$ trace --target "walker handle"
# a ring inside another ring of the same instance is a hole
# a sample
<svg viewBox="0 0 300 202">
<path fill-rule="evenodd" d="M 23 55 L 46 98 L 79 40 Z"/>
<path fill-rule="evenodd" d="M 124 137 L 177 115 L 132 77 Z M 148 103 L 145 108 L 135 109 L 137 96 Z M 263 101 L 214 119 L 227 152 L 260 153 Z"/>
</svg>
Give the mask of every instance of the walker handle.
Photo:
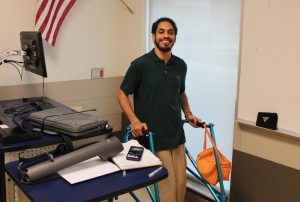
<svg viewBox="0 0 300 202">
<path fill-rule="evenodd" d="M 204 128 L 204 125 L 207 123 L 203 122 L 198 122 L 197 125 L 199 127 Z M 189 123 L 189 121 L 187 120 L 182 120 L 183 124 L 185 123 Z"/>
</svg>

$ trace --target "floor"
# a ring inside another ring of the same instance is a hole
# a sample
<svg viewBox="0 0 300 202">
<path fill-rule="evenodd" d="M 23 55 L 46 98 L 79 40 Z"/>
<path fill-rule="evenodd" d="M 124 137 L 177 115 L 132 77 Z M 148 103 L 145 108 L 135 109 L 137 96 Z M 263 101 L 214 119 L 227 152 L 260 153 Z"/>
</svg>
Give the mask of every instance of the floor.
<svg viewBox="0 0 300 202">
<path fill-rule="evenodd" d="M 138 197 L 141 202 L 152 202 L 150 197 L 149 196 L 147 191 L 146 188 L 144 188 L 134 191 L 135 195 Z M 186 198 L 185 202 L 208 202 L 211 201 L 200 197 L 198 197 L 200 196 L 191 192 L 187 192 L 186 197 Z M 114 202 L 135 202 L 135 200 L 129 195 L 131 194 L 124 194 L 119 196 L 118 195 L 118 200 L 114 199 Z M 102 201 L 105 202 L 107 201 Z"/>
<path fill-rule="evenodd" d="M 134 191 L 135 195 L 139 198 L 140 201 L 145 202 L 152 202 L 151 198 L 150 198 L 146 189 L 147 188 L 141 188 L 141 189 Z M 135 201 L 131 196 L 130 194 L 125 194 L 118 196 L 117 200 L 115 199 L 114 198 L 114 202 L 135 202 Z M 104 202 L 108 201 L 106 200 L 107 201 L 102 201 Z"/>
</svg>

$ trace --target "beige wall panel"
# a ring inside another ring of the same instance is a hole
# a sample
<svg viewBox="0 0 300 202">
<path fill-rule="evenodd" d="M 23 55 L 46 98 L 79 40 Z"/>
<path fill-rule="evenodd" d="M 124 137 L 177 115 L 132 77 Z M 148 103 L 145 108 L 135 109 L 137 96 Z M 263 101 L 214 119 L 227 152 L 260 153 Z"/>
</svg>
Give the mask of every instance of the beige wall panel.
<svg viewBox="0 0 300 202">
<path fill-rule="evenodd" d="M 78 100 L 93 99 L 101 97 L 115 96 L 119 88 L 120 84 L 122 80 L 122 77 L 111 77 L 113 78 L 108 78 L 96 80 L 79 80 L 59 82 L 53 82 L 45 84 L 45 92 L 48 97 L 54 98 L 62 102 Z"/>
<path fill-rule="evenodd" d="M 300 150 L 300 143 L 299 139 L 287 137 L 284 136 L 284 134 L 279 134 L 275 132 L 262 129 L 257 127 L 244 124 L 238 124 L 237 122 L 235 129 L 235 136 L 234 149 L 254 155 L 275 162 L 300 170 L 300 162 L 299 158 Z"/>
</svg>

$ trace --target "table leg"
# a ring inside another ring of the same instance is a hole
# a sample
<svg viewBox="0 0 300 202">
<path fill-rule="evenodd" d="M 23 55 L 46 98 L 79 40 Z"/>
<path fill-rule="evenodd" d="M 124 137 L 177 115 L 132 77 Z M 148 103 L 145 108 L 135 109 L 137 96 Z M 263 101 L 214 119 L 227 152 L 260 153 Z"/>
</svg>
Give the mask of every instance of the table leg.
<svg viewBox="0 0 300 202">
<path fill-rule="evenodd" d="M 2 152 L 0 152 L 0 184 L 1 182 L 0 188 L 1 192 L 0 197 L 0 202 L 5 202 L 6 200 L 6 187 L 5 174 L 5 170 L 4 153 Z"/>
</svg>

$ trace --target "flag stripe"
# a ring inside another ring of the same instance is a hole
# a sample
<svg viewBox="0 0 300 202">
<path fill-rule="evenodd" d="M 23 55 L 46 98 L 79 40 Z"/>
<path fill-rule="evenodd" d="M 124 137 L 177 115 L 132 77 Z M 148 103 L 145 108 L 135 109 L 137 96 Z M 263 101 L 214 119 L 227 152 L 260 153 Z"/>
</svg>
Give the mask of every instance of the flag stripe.
<svg viewBox="0 0 300 202">
<path fill-rule="evenodd" d="M 50 13 L 48 21 L 46 26 L 44 30 L 42 35 L 45 40 L 46 40 L 46 36 L 48 31 L 49 31 L 53 17 L 55 12 L 54 13 L 56 6 L 57 8 L 57 5 L 59 1 L 57 0 L 51 0 L 55 2 L 54 3 L 52 10 L 51 8 L 51 13 Z M 48 39 L 47 41 L 49 42 Z"/>
<path fill-rule="evenodd" d="M 48 3 L 46 4 L 44 9 L 41 11 L 43 11 L 40 15 L 40 16 L 37 20 L 35 27 L 35 30 L 38 31 L 39 31 L 40 28 L 47 15 L 48 12 L 47 12 L 49 9 L 51 4 L 50 1 L 46 0 L 42 0 L 39 2 L 44 2 L 44 1 Z M 41 4 L 42 6 L 42 3 Z"/>
<path fill-rule="evenodd" d="M 62 4 L 63 4 L 64 0 L 59 0 L 59 2 L 56 7 L 54 13 L 52 17 L 50 26 L 47 32 L 47 34 L 45 38 L 46 41 L 48 41 L 53 27 L 55 21 L 58 13 L 60 9 Z"/>
<path fill-rule="evenodd" d="M 59 31 L 64 19 L 76 1 L 77 0 L 40 0 L 38 3 L 38 9 L 36 14 L 35 23 L 35 30 L 39 31 L 42 35 L 43 38 L 49 43 L 54 46 Z"/>
<path fill-rule="evenodd" d="M 66 0 L 64 0 L 54 22 L 54 24 L 50 35 L 49 40 L 48 42 L 52 44 L 54 36 L 54 32 L 55 32 L 57 26 L 60 19 L 63 14 L 63 12 L 67 7 L 68 3 L 69 5 L 70 0 L 64 1 Z"/>
<path fill-rule="evenodd" d="M 40 32 L 43 33 L 44 33 L 44 31 L 47 25 L 52 11 L 54 3 L 56 2 L 54 1 L 55 0 L 51 1 L 51 4 L 46 16 L 46 17 L 43 22 L 40 28 L 39 29 Z"/>
<path fill-rule="evenodd" d="M 56 29 L 55 29 L 52 43 L 53 45 L 54 46 L 56 42 L 56 40 L 58 33 L 63 21 L 70 10 L 76 1 L 77 0 L 71 0 L 66 8 L 63 13 L 61 17 L 58 22 Z"/>
<path fill-rule="evenodd" d="M 35 22 L 35 26 L 37 23 L 37 22 L 44 11 L 48 2 L 48 0 L 43 0 L 45 1 L 39 1 L 41 2 L 38 8 L 39 8 L 37 12 Z"/>
</svg>

